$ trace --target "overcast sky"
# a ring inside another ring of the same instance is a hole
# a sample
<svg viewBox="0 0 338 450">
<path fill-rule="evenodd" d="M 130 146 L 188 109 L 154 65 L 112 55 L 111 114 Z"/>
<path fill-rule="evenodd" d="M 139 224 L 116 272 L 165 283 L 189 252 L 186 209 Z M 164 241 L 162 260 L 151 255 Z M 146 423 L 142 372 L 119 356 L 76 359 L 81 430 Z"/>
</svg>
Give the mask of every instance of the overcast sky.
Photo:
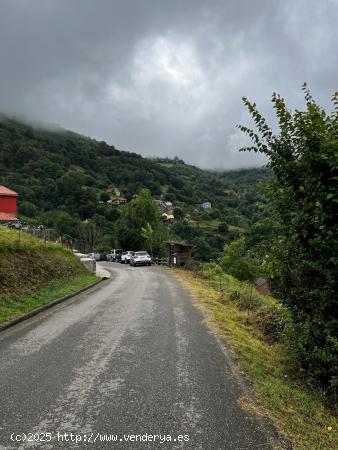
<svg viewBox="0 0 338 450">
<path fill-rule="evenodd" d="M 285 97 L 291 107 L 302 107 L 301 84 L 307 81 L 315 97 L 325 106 L 338 85 L 338 0 L 0 0 L 0 111 L 56 124 L 112 144 L 119 148 L 147 155 L 178 156 L 201 167 L 229 169 L 262 165 L 263 157 L 253 154 L 239 153 L 238 149 L 244 142 L 240 132 L 234 127 L 238 123 L 251 123 L 240 99 L 244 95 L 255 101 L 268 119 L 273 117 L 270 101 L 272 92 L 277 91 Z"/>
</svg>

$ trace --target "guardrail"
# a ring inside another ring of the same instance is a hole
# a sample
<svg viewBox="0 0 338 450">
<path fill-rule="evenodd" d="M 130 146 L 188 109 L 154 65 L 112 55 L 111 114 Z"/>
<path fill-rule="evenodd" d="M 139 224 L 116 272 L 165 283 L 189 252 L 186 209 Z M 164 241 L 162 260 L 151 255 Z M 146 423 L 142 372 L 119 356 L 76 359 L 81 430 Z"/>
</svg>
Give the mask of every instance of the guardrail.
<svg viewBox="0 0 338 450">
<path fill-rule="evenodd" d="M 152 259 L 153 263 L 159 265 L 169 265 L 169 258 L 164 258 L 156 257 Z"/>
</svg>

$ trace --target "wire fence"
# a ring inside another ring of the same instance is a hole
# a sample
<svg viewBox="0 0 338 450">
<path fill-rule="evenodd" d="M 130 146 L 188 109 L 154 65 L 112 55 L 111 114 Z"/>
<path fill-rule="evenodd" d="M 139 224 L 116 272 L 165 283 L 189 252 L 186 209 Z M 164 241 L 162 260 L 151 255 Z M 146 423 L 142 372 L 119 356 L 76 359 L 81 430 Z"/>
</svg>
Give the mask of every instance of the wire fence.
<svg viewBox="0 0 338 450">
<path fill-rule="evenodd" d="M 60 244 L 62 247 L 66 248 L 73 249 L 76 241 L 75 239 L 68 235 L 61 235 L 53 228 L 49 228 L 45 226 L 41 225 L 37 226 L 32 226 L 24 224 L 20 222 L 12 222 L 7 224 L 7 228 L 17 232 L 17 244 L 20 245 L 22 233 L 24 233 L 35 237 L 45 242 L 46 246 L 48 242 Z"/>
</svg>

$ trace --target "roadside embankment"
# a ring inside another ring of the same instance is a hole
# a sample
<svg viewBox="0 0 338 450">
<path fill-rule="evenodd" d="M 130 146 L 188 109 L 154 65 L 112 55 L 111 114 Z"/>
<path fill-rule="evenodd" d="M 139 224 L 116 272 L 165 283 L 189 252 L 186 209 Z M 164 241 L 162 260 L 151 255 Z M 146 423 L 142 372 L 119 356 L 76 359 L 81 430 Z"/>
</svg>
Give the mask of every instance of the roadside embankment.
<svg viewBox="0 0 338 450">
<path fill-rule="evenodd" d="M 71 251 L 64 249 L 59 245 L 46 242 L 23 233 L 5 228 L 0 226 L 0 323 L 7 321 L 26 313 L 40 306 L 51 302 L 56 299 L 73 293 L 95 282 L 97 278 L 88 272 Z"/>
<path fill-rule="evenodd" d="M 269 416 L 283 435 L 292 442 L 292 448 L 300 450 L 330 450 L 338 447 L 337 434 L 338 422 L 334 412 L 325 405 L 323 396 L 307 387 L 299 376 L 296 363 L 292 357 L 292 340 L 290 336 L 292 327 L 287 309 L 271 297 L 262 296 L 245 284 L 224 273 L 217 272 L 213 266 L 208 264 L 197 272 L 180 270 L 175 270 L 176 275 L 194 296 L 196 303 L 207 315 L 212 331 L 222 338 L 233 355 L 239 370 L 246 374 L 252 383 L 254 396 L 247 398 L 243 398 L 239 400 L 242 407 L 262 413 Z"/>
</svg>

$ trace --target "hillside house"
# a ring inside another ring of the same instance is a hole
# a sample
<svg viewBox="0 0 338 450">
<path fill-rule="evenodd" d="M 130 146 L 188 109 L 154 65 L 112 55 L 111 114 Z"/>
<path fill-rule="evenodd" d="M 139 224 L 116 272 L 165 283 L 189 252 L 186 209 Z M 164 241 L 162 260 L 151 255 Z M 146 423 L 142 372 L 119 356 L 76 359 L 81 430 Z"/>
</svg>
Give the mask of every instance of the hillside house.
<svg viewBox="0 0 338 450">
<path fill-rule="evenodd" d="M 109 186 L 106 190 L 106 192 L 118 197 L 120 197 L 121 193 L 119 189 L 115 187 L 111 186 Z"/>
<path fill-rule="evenodd" d="M 17 221 L 17 205 L 18 193 L 4 186 L 0 186 L 0 222 L 4 222 L 2 223 Z"/>
<path fill-rule="evenodd" d="M 166 213 L 172 215 L 173 213 L 173 206 L 172 202 L 161 200 L 163 199 L 154 199 L 153 201 L 160 210 L 161 214 Z"/>
<path fill-rule="evenodd" d="M 161 218 L 165 224 L 170 225 L 174 223 L 175 222 L 175 218 L 173 214 L 165 213 L 164 212 L 161 216 Z"/>
<path fill-rule="evenodd" d="M 211 207 L 211 202 L 203 202 L 201 205 L 200 203 L 200 207 L 204 209 L 211 209 L 212 205 Z"/>
<path fill-rule="evenodd" d="M 111 202 L 111 204 L 115 206 L 119 206 L 123 205 L 127 203 L 127 199 L 123 197 L 118 197 L 114 199 Z"/>
</svg>

